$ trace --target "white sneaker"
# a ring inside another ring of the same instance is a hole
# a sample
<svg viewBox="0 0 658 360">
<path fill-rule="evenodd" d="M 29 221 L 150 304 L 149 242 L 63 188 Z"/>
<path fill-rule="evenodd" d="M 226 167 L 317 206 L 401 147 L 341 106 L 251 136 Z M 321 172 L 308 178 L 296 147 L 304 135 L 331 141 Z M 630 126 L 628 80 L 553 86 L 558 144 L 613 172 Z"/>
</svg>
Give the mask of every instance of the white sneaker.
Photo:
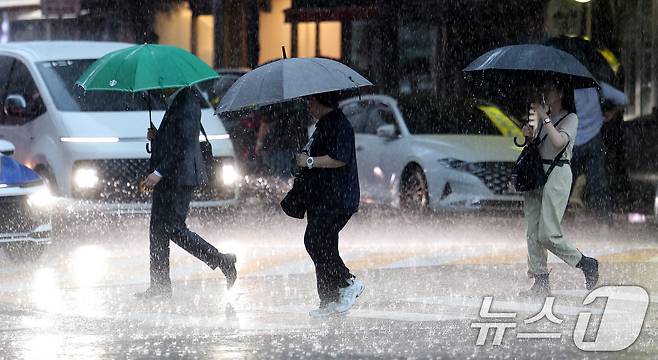
<svg viewBox="0 0 658 360">
<path fill-rule="evenodd" d="M 310 311 L 309 314 L 312 318 L 324 318 L 328 317 L 345 315 L 347 313 L 339 311 L 339 304 L 335 302 L 331 302 L 325 306 L 320 307 L 317 309 Z"/>
<path fill-rule="evenodd" d="M 347 281 L 350 285 L 344 288 L 339 288 L 339 298 L 337 310 L 340 312 L 347 312 L 352 308 L 355 303 L 357 298 L 362 294 L 365 288 L 364 284 L 354 279 L 351 279 Z"/>
</svg>

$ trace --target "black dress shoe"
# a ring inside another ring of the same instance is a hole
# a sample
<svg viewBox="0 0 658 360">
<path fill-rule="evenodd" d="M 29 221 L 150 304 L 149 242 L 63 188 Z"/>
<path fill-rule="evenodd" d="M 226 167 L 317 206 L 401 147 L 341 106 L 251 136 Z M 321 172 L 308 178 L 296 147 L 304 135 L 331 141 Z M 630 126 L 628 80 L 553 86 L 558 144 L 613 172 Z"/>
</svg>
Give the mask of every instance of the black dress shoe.
<svg viewBox="0 0 658 360">
<path fill-rule="evenodd" d="M 167 287 L 163 286 L 159 287 L 150 286 L 147 290 L 143 292 L 135 293 L 134 296 L 138 299 L 144 300 L 153 299 L 170 299 L 172 295 L 172 291 L 171 287 Z"/>
<path fill-rule="evenodd" d="M 221 270 L 225 276 L 227 281 L 227 289 L 230 289 L 234 284 L 237 278 L 237 270 L 235 266 L 237 259 L 236 254 L 224 254 L 222 260 L 220 267 Z"/>
<path fill-rule="evenodd" d="M 576 267 L 581 269 L 584 273 L 586 286 L 587 290 L 591 290 L 595 287 L 598 282 L 599 276 L 598 265 L 599 265 L 597 260 L 593 258 L 589 257 L 583 255 Z"/>
</svg>

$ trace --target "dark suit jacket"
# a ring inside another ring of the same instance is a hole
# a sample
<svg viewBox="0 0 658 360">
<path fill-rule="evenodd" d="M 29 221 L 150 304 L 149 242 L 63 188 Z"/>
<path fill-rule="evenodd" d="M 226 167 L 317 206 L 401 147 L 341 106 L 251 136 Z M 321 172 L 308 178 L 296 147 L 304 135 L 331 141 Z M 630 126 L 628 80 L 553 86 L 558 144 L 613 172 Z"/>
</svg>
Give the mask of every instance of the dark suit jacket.
<svg viewBox="0 0 658 360">
<path fill-rule="evenodd" d="M 206 168 L 201 153 L 199 140 L 201 111 L 198 94 L 192 87 L 187 87 L 180 90 L 167 110 L 158 131 L 156 138 L 153 142 L 150 162 L 151 166 L 151 171 L 156 170 L 163 176 L 162 181 L 175 187 L 184 186 L 199 186 L 207 182 Z"/>
</svg>

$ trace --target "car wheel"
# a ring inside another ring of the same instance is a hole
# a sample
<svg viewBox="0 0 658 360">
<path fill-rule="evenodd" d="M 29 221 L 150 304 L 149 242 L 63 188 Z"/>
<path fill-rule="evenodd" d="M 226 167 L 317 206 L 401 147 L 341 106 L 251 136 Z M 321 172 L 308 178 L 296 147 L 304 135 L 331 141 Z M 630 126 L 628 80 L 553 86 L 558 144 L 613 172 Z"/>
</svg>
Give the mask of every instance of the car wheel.
<svg viewBox="0 0 658 360">
<path fill-rule="evenodd" d="M 427 182 L 423 170 L 418 166 L 412 166 L 406 170 L 402 178 L 400 196 L 400 204 L 402 211 L 409 212 L 420 214 L 429 212 L 429 196 Z"/>
<path fill-rule="evenodd" d="M 17 262 L 28 262 L 37 260 L 43 253 L 47 245 L 42 243 L 23 242 L 19 243 L 9 243 L 4 246 L 4 250 L 7 255 L 12 261 Z"/>
</svg>

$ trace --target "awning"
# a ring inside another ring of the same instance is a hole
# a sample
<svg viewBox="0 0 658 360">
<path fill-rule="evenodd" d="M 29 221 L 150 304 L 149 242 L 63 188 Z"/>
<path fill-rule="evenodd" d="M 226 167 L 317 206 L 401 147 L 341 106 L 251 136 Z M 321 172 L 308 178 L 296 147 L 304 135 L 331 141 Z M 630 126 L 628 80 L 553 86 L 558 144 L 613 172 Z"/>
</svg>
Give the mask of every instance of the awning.
<svg viewBox="0 0 658 360">
<path fill-rule="evenodd" d="M 0 10 L 10 10 L 31 9 L 35 9 L 40 8 L 41 4 L 41 0 L 0 0 Z"/>
</svg>

